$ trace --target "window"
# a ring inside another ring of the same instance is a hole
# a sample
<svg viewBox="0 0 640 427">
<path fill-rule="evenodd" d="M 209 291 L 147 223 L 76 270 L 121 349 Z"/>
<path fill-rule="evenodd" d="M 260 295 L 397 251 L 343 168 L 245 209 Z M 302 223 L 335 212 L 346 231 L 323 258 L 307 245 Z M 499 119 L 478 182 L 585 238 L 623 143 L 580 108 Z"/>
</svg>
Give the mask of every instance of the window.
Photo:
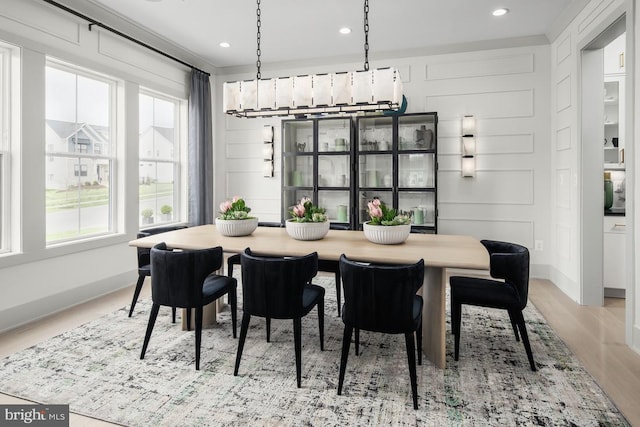
<svg viewBox="0 0 640 427">
<path fill-rule="evenodd" d="M 17 124 L 19 120 L 19 71 L 19 48 L 0 42 L 0 253 L 11 251 L 11 215 L 17 218 L 19 213 L 17 209 L 18 203 L 11 203 L 12 194 L 11 192 L 12 184 L 11 180 L 12 176 L 11 157 L 12 145 L 15 141 L 17 136 Z M 13 181 L 14 186 L 17 181 Z"/>
<path fill-rule="evenodd" d="M 139 126 L 140 131 L 139 140 L 139 199 L 140 225 L 144 227 L 151 224 L 174 222 L 180 221 L 180 176 L 180 156 L 175 154 L 181 152 L 180 148 L 183 138 L 181 137 L 182 121 L 180 112 L 183 101 L 146 90 L 142 90 L 139 97 Z"/>
<path fill-rule="evenodd" d="M 117 82 L 108 77 L 49 60 L 46 69 L 46 111 L 45 122 L 47 154 L 51 160 L 46 163 L 46 243 L 57 243 L 112 232 L 115 207 L 115 188 L 113 181 L 116 160 L 115 156 L 114 125 L 114 113 Z M 98 145 L 102 146 L 98 151 L 92 148 Z"/>
</svg>

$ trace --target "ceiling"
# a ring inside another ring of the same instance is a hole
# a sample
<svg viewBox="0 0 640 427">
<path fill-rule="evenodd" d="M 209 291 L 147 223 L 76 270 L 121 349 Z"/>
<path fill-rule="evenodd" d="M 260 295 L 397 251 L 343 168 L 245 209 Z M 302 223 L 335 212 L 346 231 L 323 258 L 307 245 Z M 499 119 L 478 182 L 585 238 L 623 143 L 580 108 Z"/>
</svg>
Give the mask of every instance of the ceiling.
<svg viewBox="0 0 640 427">
<path fill-rule="evenodd" d="M 371 61 L 403 51 L 418 51 L 443 46 L 547 35 L 559 15 L 577 0 L 369 0 L 370 47 L 369 56 Z M 256 64 L 256 2 L 251 0 L 91 0 L 96 4 L 188 51 L 215 67 L 233 67 Z M 363 0 L 261 0 L 261 59 L 264 64 L 338 57 L 358 57 L 364 60 Z M 491 12 L 498 7 L 509 8 L 509 13 L 502 17 L 494 17 Z M 344 26 L 352 28 L 352 34 L 341 35 L 338 30 Z M 219 42 L 230 42 L 231 48 L 221 48 Z"/>
</svg>

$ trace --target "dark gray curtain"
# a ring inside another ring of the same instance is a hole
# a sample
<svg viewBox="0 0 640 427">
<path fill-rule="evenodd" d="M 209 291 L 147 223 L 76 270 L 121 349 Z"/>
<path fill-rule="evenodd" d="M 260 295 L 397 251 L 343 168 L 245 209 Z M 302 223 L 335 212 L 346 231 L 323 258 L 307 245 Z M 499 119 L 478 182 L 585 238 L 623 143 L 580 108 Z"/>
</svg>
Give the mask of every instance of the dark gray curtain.
<svg viewBox="0 0 640 427">
<path fill-rule="evenodd" d="M 189 98 L 189 126 L 188 149 L 188 224 L 193 226 L 213 223 L 214 216 L 213 201 L 213 165 L 211 93 L 209 77 L 206 73 L 196 70 L 191 71 L 191 88 Z"/>
</svg>

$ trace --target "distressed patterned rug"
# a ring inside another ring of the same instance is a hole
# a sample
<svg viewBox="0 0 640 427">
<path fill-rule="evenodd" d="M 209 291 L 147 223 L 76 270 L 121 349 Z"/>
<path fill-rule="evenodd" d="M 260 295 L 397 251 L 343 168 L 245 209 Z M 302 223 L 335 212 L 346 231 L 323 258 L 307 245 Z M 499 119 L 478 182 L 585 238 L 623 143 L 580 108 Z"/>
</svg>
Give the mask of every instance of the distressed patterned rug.
<svg viewBox="0 0 640 427">
<path fill-rule="evenodd" d="M 419 410 L 413 411 L 403 335 L 392 336 L 361 332 L 361 356 L 350 355 L 342 397 L 336 394 L 343 324 L 336 314 L 334 283 L 332 278 L 321 276 L 314 281 L 327 289 L 325 300 L 325 352 L 319 351 L 316 310 L 303 319 L 302 388 L 296 388 L 292 321 L 272 320 L 272 343 L 266 343 L 264 319 L 252 318 L 238 377 L 233 376 L 237 340 L 232 338 L 229 311 L 219 314 L 219 326 L 203 331 L 201 371 L 194 370 L 194 335 L 171 323 L 169 308 L 162 307 L 144 361 L 139 358 L 150 307 L 149 301 L 139 301 L 133 318 L 127 318 L 128 309 L 124 308 L 35 346 L 0 360 L 0 392 L 46 404 L 68 403 L 72 412 L 128 426 L 219 426 L 224 425 L 301 426 L 407 425 L 442 426 L 477 425 L 506 426 L 623 426 L 630 425 L 530 303 L 525 314 L 538 373 L 530 371 L 522 343 L 515 341 L 506 312 L 464 307 L 460 361 L 454 362 L 452 335 L 447 336 L 447 370 L 437 370 L 428 361 L 418 368 Z"/>
</svg>

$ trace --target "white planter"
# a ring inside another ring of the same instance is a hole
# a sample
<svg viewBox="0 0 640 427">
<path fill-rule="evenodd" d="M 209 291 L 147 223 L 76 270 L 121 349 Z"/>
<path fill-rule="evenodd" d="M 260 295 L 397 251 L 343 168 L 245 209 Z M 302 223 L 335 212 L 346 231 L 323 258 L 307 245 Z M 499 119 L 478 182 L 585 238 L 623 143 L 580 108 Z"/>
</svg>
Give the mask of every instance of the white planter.
<svg viewBox="0 0 640 427">
<path fill-rule="evenodd" d="M 258 218 L 254 218 L 238 220 L 224 220 L 216 217 L 216 227 L 219 233 L 224 236 L 232 237 L 245 236 L 251 234 L 257 228 L 258 224 Z"/>
<path fill-rule="evenodd" d="M 403 243 L 408 237 L 411 230 L 411 224 L 391 226 L 372 225 L 367 222 L 363 223 L 363 229 L 365 237 L 371 242 L 379 244 L 396 244 Z"/>
<path fill-rule="evenodd" d="M 309 241 L 322 239 L 327 233 L 330 227 L 330 221 L 320 222 L 299 222 L 288 220 L 285 223 L 287 232 L 289 236 L 297 240 Z"/>
</svg>

